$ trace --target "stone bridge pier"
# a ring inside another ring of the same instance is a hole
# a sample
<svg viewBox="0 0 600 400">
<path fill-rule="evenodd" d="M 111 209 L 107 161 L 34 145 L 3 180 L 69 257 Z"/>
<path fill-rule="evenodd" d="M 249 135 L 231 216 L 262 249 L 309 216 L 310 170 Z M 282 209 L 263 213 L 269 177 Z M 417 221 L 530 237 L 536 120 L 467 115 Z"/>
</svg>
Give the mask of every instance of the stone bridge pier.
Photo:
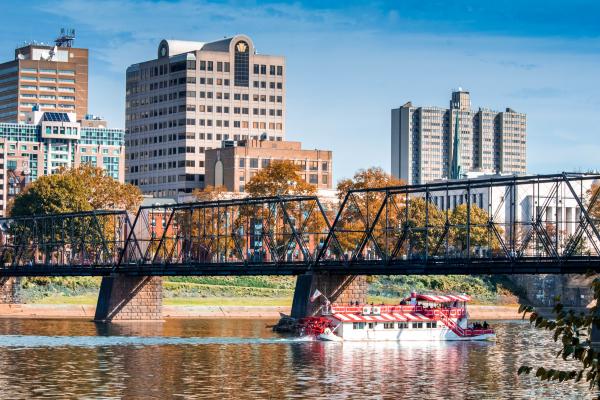
<svg viewBox="0 0 600 400">
<path fill-rule="evenodd" d="M 94 321 L 99 322 L 126 321 L 162 321 L 162 302 L 163 298 L 162 287 L 162 277 L 150 277 L 146 276 L 136 277 L 119 274 L 116 274 L 102 279 L 95 315 Z"/>
<path fill-rule="evenodd" d="M 362 304 L 366 303 L 368 286 L 366 276 L 352 276 L 340 275 L 314 274 L 298 275 L 292 305 L 291 317 L 296 318 L 300 318 L 317 314 L 325 306 L 328 299 L 331 303 L 346 304 L 357 301 Z M 309 301 L 314 292 L 318 290 L 324 295 L 319 297 L 313 302 Z"/>
<path fill-rule="evenodd" d="M 0 304 L 20 304 L 21 300 L 19 291 L 20 287 L 20 282 L 19 278 L 15 278 L 13 277 L 9 278 L 5 277 L 6 278 L 0 278 Z"/>
</svg>

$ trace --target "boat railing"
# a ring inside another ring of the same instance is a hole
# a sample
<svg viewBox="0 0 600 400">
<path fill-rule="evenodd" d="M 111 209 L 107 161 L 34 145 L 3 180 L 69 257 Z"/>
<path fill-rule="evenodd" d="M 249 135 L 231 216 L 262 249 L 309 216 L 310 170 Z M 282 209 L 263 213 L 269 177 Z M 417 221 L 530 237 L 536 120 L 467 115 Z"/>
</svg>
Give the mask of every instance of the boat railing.
<svg viewBox="0 0 600 400">
<path fill-rule="evenodd" d="M 449 307 L 426 307 L 422 305 L 376 305 L 372 306 L 368 305 L 352 306 L 347 306 L 335 304 L 332 304 L 330 308 L 332 313 L 362 313 L 364 307 L 377 307 L 381 313 L 398 313 L 402 314 L 407 313 L 419 313 L 429 318 L 432 318 L 439 311 L 445 312 L 450 318 L 462 318 L 465 314 L 464 308 Z"/>
</svg>

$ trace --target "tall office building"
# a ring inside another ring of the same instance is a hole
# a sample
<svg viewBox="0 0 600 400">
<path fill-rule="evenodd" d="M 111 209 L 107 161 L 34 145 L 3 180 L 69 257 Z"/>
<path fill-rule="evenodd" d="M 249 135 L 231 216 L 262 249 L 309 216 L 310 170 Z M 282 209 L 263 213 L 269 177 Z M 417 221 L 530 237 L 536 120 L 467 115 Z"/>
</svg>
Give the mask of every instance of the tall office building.
<svg viewBox="0 0 600 400">
<path fill-rule="evenodd" d="M 393 109 L 391 115 L 391 154 L 392 174 L 410 184 L 420 184 L 439 179 L 459 179 L 469 172 L 516 174 L 526 174 L 526 114 L 516 112 L 508 107 L 503 113 L 482 108 L 475 110 L 471 109 L 470 92 L 459 89 L 451 94 L 450 108 L 426 107 L 415 107 L 410 101 L 398 109 Z"/>
<path fill-rule="evenodd" d="M 127 69 L 126 84 L 126 181 L 139 186 L 143 193 L 161 197 L 187 193 L 204 186 L 205 162 L 204 154 L 207 149 L 220 148 L 224 140 L 253 140 L 282 141 L 285 135 L 285 61 L 283 57 L 258 54 L 251 39 L 243 34 L 210 43 L 164 40 L 159 43 L 157 59 L 134 64 Z"/>
<path fill-rule="evenodd" d="M 71 47 L 75 36 L 73 30 L 67 32 L 63 30 L 53 46 L 42 44 L 29 44 L 16 49 L 14 60 L 0 64 L 0 122 L 25 122 L 26 114 L 36 105 L 41 111 L 54 111 L 74 113 L 80 117 L 86 116 L 88 109 L 88 49 Z"/>
</svg>

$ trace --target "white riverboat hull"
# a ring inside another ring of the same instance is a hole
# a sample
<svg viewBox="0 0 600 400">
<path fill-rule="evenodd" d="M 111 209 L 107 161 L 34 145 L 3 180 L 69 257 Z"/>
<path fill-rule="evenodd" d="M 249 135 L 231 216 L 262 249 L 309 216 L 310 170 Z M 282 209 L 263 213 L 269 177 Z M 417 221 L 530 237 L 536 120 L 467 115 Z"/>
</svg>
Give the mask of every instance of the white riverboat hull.
<svg viewBox="0 0 600 400">
<path fill-rule="evenodd" d="M 385 329 L 383 324 L 377 324 L 372 328 L 354 329 L 353 324 L 343 323 L 337 328 L 335 333 L 325 334 L 319 335 L 318 339 L 329 341 L 491 341 L 495 340 L 495 334 L 491 333 L 487 333 L 478 335 L 460 336 L 445 326 L 441 326 L 434 328 L 412 328 L 412 326 L 402 329 Z"/>
</svg>

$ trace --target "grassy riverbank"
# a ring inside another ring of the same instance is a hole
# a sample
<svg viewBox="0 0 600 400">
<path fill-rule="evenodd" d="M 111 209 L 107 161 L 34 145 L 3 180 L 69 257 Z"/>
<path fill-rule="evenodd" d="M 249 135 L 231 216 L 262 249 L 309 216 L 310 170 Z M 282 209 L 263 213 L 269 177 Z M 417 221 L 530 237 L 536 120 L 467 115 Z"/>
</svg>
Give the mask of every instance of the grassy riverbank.
<svg viewBox="0 0 600 400">
<path fill-rule="evenodd" d="M 294 277 L 262 277 L 174 277 L 164 278 L 164 305 L 215 306 L 287 306 L 291 305 L 295 281 Z M 381 276 L 370 277 L 369 296 L 368 301 L 376 303 L 395 303 L 413 290 L 420 292 L 457 293 L 470 293 L 477 304 L 517 304 L 516 288 L 505 277 L 473 276 Z M 82 277 L 84 278 L 45 278 L 23 279 L 21 292 L 24 302 L 36 304 L 71 304 L 88 305 L 95 304 L 100 283 L 100 278 Z"/>
</svg>

